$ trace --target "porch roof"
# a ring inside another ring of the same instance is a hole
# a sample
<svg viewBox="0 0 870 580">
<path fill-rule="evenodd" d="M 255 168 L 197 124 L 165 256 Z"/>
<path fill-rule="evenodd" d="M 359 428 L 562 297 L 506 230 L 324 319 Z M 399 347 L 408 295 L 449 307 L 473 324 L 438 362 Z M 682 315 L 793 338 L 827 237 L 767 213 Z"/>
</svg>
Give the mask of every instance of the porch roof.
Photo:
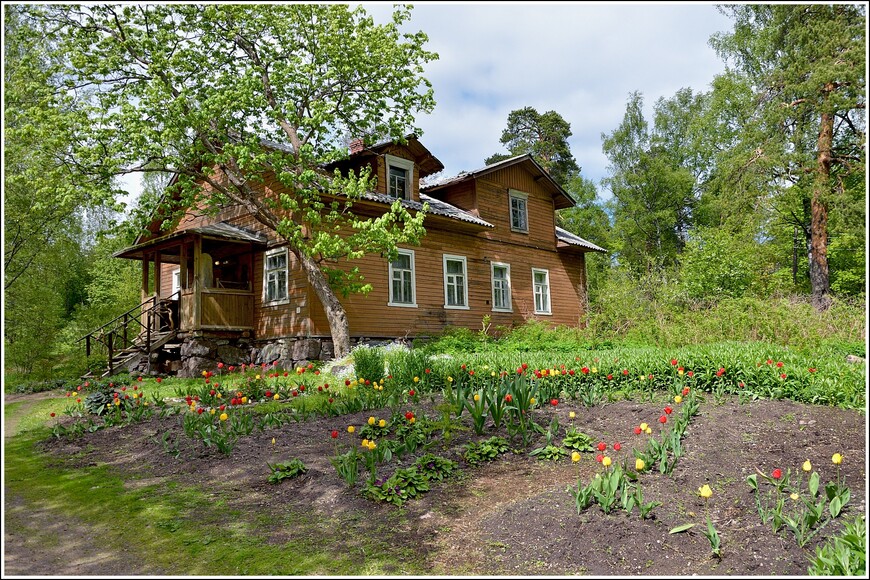
<svg viewBox="0 0 870 580">
<path fill-rule="evenodd" d="M 608 251 L 562 228 L 557 226 L 555 229 L 557 240 L 563 242 L 569 246 L 579 247 L 585 250 L 607 253 Z"/>
<path fill-rule="evenodd" d="M 223 222 L 181 230 L 114 252 L 113 257 L 143 260 L 143 251 L 157 249 L 161 247 L 174 247 L 176 242 L 191 235 L 200 235 L 204 237 L 234 243 L 247 243 L 260 246 L 266 246 L 268 241 L 265 235 L 247 230 Z"/>
</svg>

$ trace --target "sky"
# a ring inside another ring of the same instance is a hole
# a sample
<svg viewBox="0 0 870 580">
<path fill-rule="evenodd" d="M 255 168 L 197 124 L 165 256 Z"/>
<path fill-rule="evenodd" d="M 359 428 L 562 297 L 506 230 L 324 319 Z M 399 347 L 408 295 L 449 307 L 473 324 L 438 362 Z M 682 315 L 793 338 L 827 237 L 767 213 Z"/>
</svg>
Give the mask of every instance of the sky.
<svg viewBox="0 0 870 580">
<path fill-rule="evenodd" d="M 681 88 L 690 87 L 696 92 L 709 90 L 714 77 L 724 71 L 724 63 L 707 44 L 712 34 L 732 30 L 732 21 L 718 11 L 713 3 L 585 3 L 551 2 L 474 3 L 416 2 L 406 29 L 428 34 L 427 50 L 437 52 L 440 58 L 427 64 L 424 75 L 432 84 L 437 105 L 431 114 L 417 116 L 421 142 L 445 165 L 444 177 L 484 166 L 484 159 L 495 153 L 507 153 L 499 141 L 510 111 L 530 106 L 542 113 L 554 110 L 572 125 L 569 143 L 583 175 L 597 184 L 607 175 L 607 160 L 602 151 L 602 133 L 611 133 L 622 121 L 629 94 L 635 90 L 643 94 L 647 121 L 652 121 L 652 107 L 657 99 L 671 97 Z M 392 3 L 362 3 L 378 23 L 386 22 L 392 12 Z M 607 199 L 610 193 L 599 188 L 600 197 Z M 126 183 L 134 191 L 138 184 L 131 180 Z"/>
</svg>

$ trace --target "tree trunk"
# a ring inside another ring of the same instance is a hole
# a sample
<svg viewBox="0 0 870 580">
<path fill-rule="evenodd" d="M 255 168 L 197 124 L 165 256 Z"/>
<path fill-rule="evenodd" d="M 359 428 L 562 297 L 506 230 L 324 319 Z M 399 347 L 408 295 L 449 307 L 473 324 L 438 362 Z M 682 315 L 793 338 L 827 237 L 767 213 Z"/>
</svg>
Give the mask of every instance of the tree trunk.
<svg viewBox="0 0 870 580">
<path fill-rule="evenodd" d="M 809 272 L 812 291 L 812 303 L 817 310 L 824 311 L 831 305 L 828 265 L 827 258 L 827 227 L 828 211 L 827 200 L 830 187 L 830 172 L 832 160 L 833 122 L 833 116 L 827 113 L 822 113 L 818 141 L 817 164 L 811 204 L 811 230 Z"/>
<path fill-rule="evenodd" d="M 318 264 L 312 259 L 305 256 L 297 250 L 292 250 L 300 262 L 309 282 L 317 295 L 323 307 L 328 320 L 334 347 L 334 357 L 341 358 L 348 354 L 350 350 L 349 326 L 346 311 L 333 290 L 329 285 L 325 275 Z"/>
</svg>

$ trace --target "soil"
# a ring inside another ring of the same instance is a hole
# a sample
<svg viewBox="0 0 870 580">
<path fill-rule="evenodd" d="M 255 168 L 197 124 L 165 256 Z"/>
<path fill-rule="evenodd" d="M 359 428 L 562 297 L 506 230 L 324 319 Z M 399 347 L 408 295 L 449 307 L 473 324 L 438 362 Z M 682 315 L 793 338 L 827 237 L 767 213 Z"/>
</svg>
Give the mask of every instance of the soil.
<svg viewBox="0 0 870 580">
<path fill-rule="evenodd" d="M 249 521 L 287 522 L 303 513 L 307 525 L 269 525 L 256 528 L 263 540 L 280 546 L 312 531 L 311 522 L 338 522 L 348 533 L 333 546 L 339 553 L 366 555 L 351 539 L 360 534 L 386 534 L 383 540 L 432 575 L 642 575 L 665 576 L 717 575 L 805 575 L 814 549 L 842 529 L 843 521 L 866 512 L 866 415 L 862 412 L 779 401 L 715 401 L 709 395 L 683 436 L 684 453 L 670 476 L 645 472 L 638 478 L 646 501 L 662 501 L 647 520 L 619 509 L 606 514 L 595 504 L 578 514 L 567 488 L 603 469 L 591 453 L 584 453 L 580 462 L 538 460 L 524 452 L 506 453 L 476 468 L 462 460 L 462 445 L 496 435 L 506 436 L 504 428 L 475 435 L 467 412 L 463 416 L 465 430 L 454 431 L 448 441 L 438 437 L 429 452 L 457 461 L 462 474 L 444 482 L 433 482 L 431 491 L 399 508 L 361 497 L 361 481 L 350 490 L 330 463 L 330 457 L 360 440 L 346 431 L 348 425 L 362 426 L 370 415 L 389 417 L 389 410 L 367 411 L 343 417 L 315 417 L 243 437 L 228 457 L 185 436 L 178 416 L 90 433 L 72 441 L 55 439 L 44 441 L 41 448 L 68 466 L 108 465 L 132 487 L 173 482 L 220 495 Z M 776 534 L 760 520 L 746 477 L 758 470 L 770 474 L 774 468 L 797 470 L 809 458 L 825 483 L 838 475 L 830 457 L 836 452 L 845 456 L 839 471 L 852 496 L 844 512 L 801 548 L 787 529 Z M 40 529 L 49 518 L 37 510 L 25 510 L 20 499 L 6 495 L 5 573 L 16 575 L 136 575 L 165 573 L 154 569 L 130 569 L 136 562 L 86 553 L 88 527 L 74 521 L 56 522 L 59 546 L 35 551 L 26 539 L 26 528 Z M 535 420 L 545 428 L 555 414 L 563 427 L 571 424 L 597 441 L 605 441 L 614 460 L 633 459 L 632 449 L 645 445 L 646 436 L 635 436 L 632 428 L 645 421 L 657 428 L 663 402 L 617 401 L 588 408 L 566 401 L 535 411 Z M 276 484 L 267 484 L 268 464 L 296 457 L 309 468 L 305 475 Z M 708 514 L 722 541 L 722 557 L 714 557 L 702 532 Z M 398 467 L 410 465 L 415 458 L 407 455 L 379 467 L 378 477 L 387 477 Z M 167 430 L 180 451 L 179 458 L 166 452 L 159 440 Z M 434 401 L 413 408 L 435 419 Z M 715 494 L 706 504 L 697 491 L 708 483 Z M 697 525 L 686 532 L 670 534 L 670 529 L 689 522 Z M 193 511 L 178 516 L 195 520 L 204 516 Z M 70 548 L 81 558 L 58 558 Z M 529 448 L 543 446 L 543 438 L 538 435 Z M 618 440 L 623 448 L 615 453 L 610 446 Z M 341 433 L 337 441 L 329 437 L 332 429 Z"/>
</svg>

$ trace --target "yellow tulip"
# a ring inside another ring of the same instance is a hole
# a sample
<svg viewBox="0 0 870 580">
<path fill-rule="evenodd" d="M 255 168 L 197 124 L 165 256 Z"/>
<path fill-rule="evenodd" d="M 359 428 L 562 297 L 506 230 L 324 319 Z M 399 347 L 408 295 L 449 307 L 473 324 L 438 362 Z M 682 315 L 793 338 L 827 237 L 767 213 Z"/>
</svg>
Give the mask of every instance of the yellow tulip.
<svg viewBox="0 0 870 580">
<path fill-rule="evenodd" d="M 491 377 L 495 377 L 496 376 L 496 372 L 494 371 L 491 372 Z"/>
<path fill-rule="evenodd" d="M 452 376 L 448 376 L 447 381 L 451 383 L 453 382 L 453 380 Z"/>
<path fill-rule="evenodd" d="M 410 417 L 412 418 L 408 421 L 412 424 L 415 423 L 416 419 L 415 417 Z"/>
<path fill-rule="evenodd" d="M 597 368 L 595 367 L 593 367 L 590 369 L 593 374 L 597 373 Z"/>
<path fill-rule="evenodd" d="M 374 450 L 377 446 L 375 442 L 373 441 L 369 441 L 368 445 L 368 449 L 370 450 Z"/>
<path fill-rule="evenodd" d="M 219 418 L 221 421 L 225 421 L 229 418 L 228 417 L 227 413 L 222 413 L 219 417 Z"/>
<path fill-rule="evenodd" d="M 576 463 L 580 461 L 581 456 L 579 452 L 575 451 L 574 451 L 571 456 L 572 462 Z"/>
<path fill-rule="evenodd" d="M 685 370 L 681 369 L 677 371 L 679 376 L 683 376 L 684 375 L 684 371 Z"/>
<path fill-rule="evenodd" d="M 645 431 L 646 434 L 648 435 L 652 434 L 652 431 L 650 427 L 647 427 Z"/>
<path fill-rule="evenodd" d="M 360 384 L 364 383 L 365 379 L 361 377 L 360 376 L 357 380 Z"/>
<path fill-rule="evenodd" d="M 645 463 L 642 459 L 638 458 L 637 458 L 635 463 L 635 467 L 637 471 L 642 471 L 645 467 Z"/>
<path fill-rule="evenodd" d="M 277 401 L 280 399 L 280 394 L 276 393 L 273 397 L 274 400 Z"/>
<path fill-rule="evenodd" d="M 699 488 L 699 494 L 702 498 L 707 499 L 709 499 L 713 494 L 712 490 L 708 484 L 706 484 Z"/>
<path fill-rule="evenodd" d="M 837 465 L 841 464 L 843 460 L 843 456 L 839 453 L 836 453 L 832 456 L 832 460 L 833 464 Z"/>
<path fill-rule="evenodd" d="M 481 399 L 480 398 L 479 394 L 475 394 L 473 398 L 475 402 L 477 402 Z"/>
<path fill-rule="evenodd" d="M 416 376 L 413 379 L 413 381 L 414 383 L 418 383 L 420 379 L 418 379 L 420 378 Z"/>
<path fill-rule="evenodd" d="M 573 411 L 572 410 L 569 414 L 569 418 L 574 419 L 576 417 L 576 413 Z"/>
<path fill-rule="evenodd" d="M 641 423 L 640 426 L 641 431 L 646 431 L 648 427 L 648 424 L 646 423 Z"/>
<path fill-rule="evenodd" d="M 674 402 L 678 404 L 682 402 L 682 396 L 678 395 L 674 397 Z"/>
<path fill-rule="evenodd" d="M 383 419 L 381 419 L 378 423 L 379 427 L 384 428 L 386 425 L 386 421 Z"/>
<path fill-rule="evenodd" d="M 790 498 L 795 501 L 797 501 L 799 498 L 800 497 L 798 493 L 795 492 L 790 495 Z"/>
<path fill-rule="evenodd" d="M 375 417 L 371 416 L 370 416 L 368 420 L 368 425 L 374 425 L 376 421 Z"/>
<path fill-rule="evenodd" d="M 803 463 L 802 467 L 803 471 L 808 472 L 812 470 L 812 466 L 811 461 L 807 460 Z"/>
<path fill-rule="evenodd" d="M 348 426 L 347 431 L 350 433 L 354 433 L 355 429 L 355 427 L 353 426 Z"/>
<path fill-rule="evenodd" d="M 210 413 L 211 415 L 215 415 L 216 412 L 215 409 L 210 409 Z"/>
<path fill-rule="evenodd" d="M 530 404 L 533 405 L 536 403 L 536 399 L 535 398 L 531 398 L 530 400 Z"/>
<path fill-rule="evenodd" d="M 255 378 L 257 379 L 255 380 L 259 380 L 261 379 L 261 375 L 259 374 L 257 374 Z"/>
<path fill-rule="evenodd" d="M 609 456 L 605 456 L 602 461 L 602 463 L 604 466 L 605 467 L 609 467 L 612 463 L 612 461 L 610 457 Z"/>
<path fill-rule="evenodd" d="M 242 404 L 247 404 L 248 400 L 249 399 L 245 396 L 241 398 Z"/>
<path fill-rule="evenodd" d="M 361 443 L 361 446 L 366 447 L 368 447 L 368 443 L 369 443 L 368 439 L 364 438 Z"/>
<path fill-rule="evenodd" d="M 271 444 L 274 445 L 276 444 L 276 439 L 273 437 L 271 441 Z"/>
</svg>

